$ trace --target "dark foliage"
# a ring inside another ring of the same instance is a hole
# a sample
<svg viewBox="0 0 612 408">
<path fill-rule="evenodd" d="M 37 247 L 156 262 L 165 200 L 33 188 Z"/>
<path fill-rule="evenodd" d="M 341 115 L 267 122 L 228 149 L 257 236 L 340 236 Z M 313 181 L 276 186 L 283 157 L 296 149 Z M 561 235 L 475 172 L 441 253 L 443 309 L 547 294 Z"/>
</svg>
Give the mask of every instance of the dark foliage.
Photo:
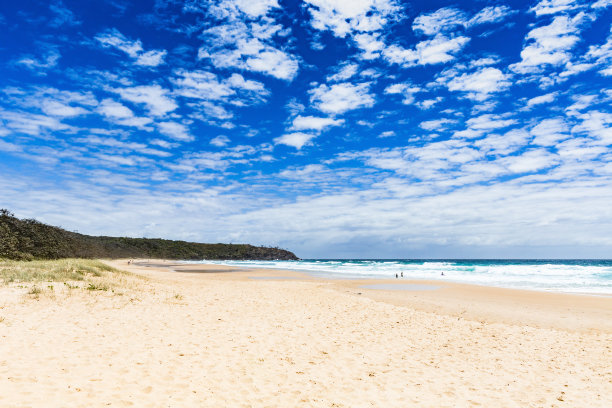
<svg viewBox="0 0 612 408">
<path fill-rule="evenodd" d="M 159 239 L 94 236 L 80 234 L 44 224 L 32 219 L 19 219 L 3 208 L 0 212 L 0 258 L 24 260 L 39 259 L 82 258 L 151 258 L 192 260 L 211 259 L 239 260 L 243 259 L 264 260 L 294 260 L 298 259 L 293 253 L 279 248 L 260 247 L 245 244 L 207 244 Z"/>
</svg>

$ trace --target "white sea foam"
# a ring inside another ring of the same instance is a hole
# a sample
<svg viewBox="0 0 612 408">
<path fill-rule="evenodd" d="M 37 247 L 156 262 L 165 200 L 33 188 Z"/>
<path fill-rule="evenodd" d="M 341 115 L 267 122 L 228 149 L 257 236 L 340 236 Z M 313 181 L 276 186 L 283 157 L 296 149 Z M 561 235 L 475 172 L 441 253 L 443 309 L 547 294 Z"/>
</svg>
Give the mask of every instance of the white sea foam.
<svg viewBox="0 0 612 408">
<path fill-rule="evenodd" d="M 366 260 L 362 261 L 352 260 L 304 260 L 302 261 L 200 261 L 196 263 L 209 263 L 245 267 L 293 270 L 307 272 L 315 276 L 334 279 L 359 278 L 395 278 L 395 274 L 403 274 L 405 279 L 438 280 L 513 288 L 564 292 L 612 295 L 612 261 L 584 261 L 563 263 L 563 261 L 540 262 L 484 261 L 403 261 L 399 260 L 379 261 Z"/>
</svg>

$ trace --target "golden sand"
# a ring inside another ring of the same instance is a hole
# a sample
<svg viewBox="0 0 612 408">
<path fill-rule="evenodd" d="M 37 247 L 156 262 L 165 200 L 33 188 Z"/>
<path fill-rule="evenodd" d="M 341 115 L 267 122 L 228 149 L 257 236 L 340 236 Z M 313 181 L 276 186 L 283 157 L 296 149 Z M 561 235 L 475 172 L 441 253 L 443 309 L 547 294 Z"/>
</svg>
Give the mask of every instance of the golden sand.
<svg viewBox="0 0 612 408">
<path fill-rule="evenodd" d="M 117 261 L 109 264 L 150 277 L 137 288 L 129 289 L 122 296 L 108 292 L 73 291 L 33 299 L 16 287 L 0 287 L 0 407 L 412 407 L 612 407 L 612 298 L 565 295 L 446 284 L 436 291 L 379 291 L 360 288 L 364 281 L 317 280 L 294 272 L 253 270 L 228 273 L 232 268 L 217 266 L 173 266 L 169 263 L 153 262 L 146 266 Z M 298 279 L 284 280 L 249 279 L 255 276 L 291 276 Z"/>
</svg>

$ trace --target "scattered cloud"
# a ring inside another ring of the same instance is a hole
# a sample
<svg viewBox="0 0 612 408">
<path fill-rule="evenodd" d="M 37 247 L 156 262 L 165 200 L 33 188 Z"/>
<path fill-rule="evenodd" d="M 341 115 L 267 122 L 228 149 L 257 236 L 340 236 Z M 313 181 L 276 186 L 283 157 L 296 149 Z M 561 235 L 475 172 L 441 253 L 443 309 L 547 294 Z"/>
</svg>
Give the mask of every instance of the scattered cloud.
<svg viewBox="0 0 612 408">
<path fill-rule="evenodd" d="M 327 82 L 340 82 L 345 81 L 351 78 L 357 74 L 360 65 L 353 63 L 347 63 L 340 66 L 337 70 L 337 72 L 332 75 L 327 76 Z"/>
<path fill-rule="evenodd" d="M 557 96 L 557 92 L 553 92 L 546 94 L 535 97 L 532 98 L 527 101 L 526 105 L 529 109 L 530 108 L 534 106 L 553 102 L 556 98 Z"/>
<path fill-rule="evenodd" d="M 511 9 L 507 6 L 502 6 L 490 6 L 483 9 L 471 17 L 465 12 L 453 7 L 444 7 L 430 13 L 421 14 L 416 17 L 412 25 L 413 30 L 417 33 L 432 36 L 442 33 L 453 32 L 460 28 L 469 28 L 483 24 L 488 24 L 499 23 L 517 12 Z"/>
<path fill-rule="evenodd" d="M 310 96 L 310 100 L 314 107 L 323 112 L 334 115 L 344 113 L 350 110 L 372 107 L 375 103 L 375 99 L 374 95 L 370 93 L 370 83 L 355 84 L 347 83 L 339 83 L 330 86 L 323 84 L 309 91 Z"/>
<path fill-rule="evenodd" d="M 429 131 L 445 131 L 449 125 L 453 125 L 457 123 L 457 121 L 452 119 L 444 118 L 439 119 L 420 122 L 419 126 L 420 128 Z"/>
<path fill-rule="evenodd" d="M 209 143 L 217 147 L 223 147 L 229 144 L 230 140 L 227 136 L 223 135 L 220 135 L 216 137 L 212 139 L 211 139 Z"/>
<path fill-rule="evenodd" d="M 144 51 L 142 44 L 140 40 L 129 40 L 121 33 L 116 29 L 111 29 L 97 35 L 95 38 L 104 48 L 115 48 L 127 54 L 133 61 L 135 65 L 150 67 L 156 67 L 164 63 L 164 59 L 167 53 L 167 50 L 156 50 Z"/>
<path fill-rule="evenodd" d="M 453 77 L 445 83 L 450 91 L 455 91 L 464 92 L 468 98 L 480 101 L 484 101 L 492 94 L 506 90 L 511 86 L 510 76 L 496 68 L 486 67 L 471 73 L 465 73 Z"/>
<path fill-rule="evenodd" d="M 61 55 L 57 50 L 53 49 L 49 49 L 41 58 L 37 58 L 33 56 L 29 55 L 22 56 L 16 62 L 16 64 L 22 65 L 40 75 L 44 75 L 47 73 L 45 71 L 58 65 L 58 62 L 61 57 Z"/>
<path fill-rule="evenodd" d="M 550 24 L 532 29 L 526 36 L 526 45 L 521 52 L 521 61 L 509 67 L 516 72 L 523 74 L 540 72 L 547 66 L 558 66 L 569 62 L 572 56 L 569 52 L 580 39 L 577 33 L 579 28 L 586 16 L 582 13 L 572 18 L 566 15 L 556 16 Z"/>
<path fill-rule="evenodd" d="M 237 69 L 256 72 L 283 80 L 292 81 L 298 73 L 299 65 L 299 60 L 288 51 L 276 45 L 274 38 L 286 36 L 287 32 L 268 15 L 280 5 L 275 1 L 253 2 L 258 4 L 247 6 L 245 2 L 229 1 L 225 0 L 211 10 L 219 22 L 203 31 L 204 45 L 198 49 L 198 58 L 208 60 L 217 68 L 224 69 Z"/>
<path fill-rule="evenodd" d="M 583 7 L 582 6 L 579 1 L 573 0 L 540 0 L 531 10 L 538 16 L 552 14 L 556 14 L 561 12 L 565 12 L 579 8 Z"/>
<path fill-rule="evenodd" d="M 144 104 L 151 114 L 155 116 L 163 116 L 170 112 L 174 111 L 178 106 L 173 99 L 169 96 L 169 92 L 165 89 L 158 85 L 143 85 L 133 87 L 116 89 L 115 91 L 124 99 L 133 103 L 140 104 Z"/>
<path fill-rule="evenodd" d="M 392 137 L 396 135 L 396 132 L 394 131 L 384 131 L 377 137 L 381 138 L 385 138 Z"/>
<path fill-rule="evenodd" d="M 443 32 L 453 31 L 459 26 L 464 26 L 467 21 L 467 16 L 465 12 L 451 7 L 444 7 L 446 8 L 441 8 L 431 13 L 423 14 L 416 17 L 412 25 L 412 29 L 416 32 L 431 36 Z"/>
<path fill-rule="evenodd" d="M 61 0 L 56 0 L 51 2 L 52 3 L 48 6 L 54 15 L 54 18 L 48 23 L 51 27 L 58 28 L 64 25 L 71 26 L 76 26 L 81 24 L 81 21 L 79 21 L 71 10 L 67 8 Z"/>
<path fill-rule="evenodd" d="M 337 119 L 320 117 L 308 116 L 302 116 L 298 115 L 293 121 L 292 125 L 290 129 L 296 131 L 309 130 L 322 131 L 327 128 L 333 126 L 339 126 L 343 125 L 345 121 L 342 119 Z"/>
<path fill-rule="evenodd" d="M 498 23 L 504 20 L 510 16 L 517 13 L 517 11 L 511 9 L 507 6 L 503 5 L 504 6 L 490 6 L 483 9 L 471 18 L 466 24 L 467 27 L 470 27 L 483 24 L 493 24 Z"/>
<path fill-rule="evenodd" d="M 434 38 L 417 43 L 415 49 L 406 49 L 396 45 L 389 45 L 383 52 L 383 56 L 389 63 L 401 65 L 405 67 L 410 67 L 420 65 L 437 64 L 450 62 L 456 58 L 456 54 L 471 40 L 468 37 L 462 36 L 451 38 L 446 37 L 441 34 L 437 34 Z"/>
<path fill-rule="evenodd" d="M 311 21 L 312 28 L 322 31 L 331 31 L 336 37 L 344 38 L 349 34 L 356 32 L 371 32 L 380 30 L 394 17 L 394 13 L 398 13 L 400 9 L 394 0 L 364 0 L 348 2 L 343 0 L 305 0 L 308 10 L 312 18 Z"/>
<path fill-rule="evenodd" d="M 553 146 L 558 142 L 566 139 L 569 137 L 568 130 L 568 126 L 562 118 L 552 118 L 543 120 L 533 127 L 530 132 L 534 137 L 533 144 L 543 146 Z"/>
<path fill-rule="evenodd" d="M 422 91 L 422 88 L 417 87 L 410 83 L 396 83 L 390 85 L 385 88 L 384 93 L 387 94 L 393 94 L 402 95 L 403 97 L 402 104 L 409 105 L 415 103 L 415 94 Z"/>
<path fill-rule="evenodd" d="M 151 130 L 153 129 L 147 126 L 153 122 L 150 118 L 144 117 L 138 117 L 134 115 L 133 111 L 124 105 L 111 99 L 108 98 L 101 101 L 97 109 L 98 113 L 99 113 L 112 122 L 124 126 L 130 126 L 145 130 Z"/>
<path fill-rule="evenodd" d="M 171 138 L 175 140 L 184 141 L 191 141 L 195 139 L 189 132 L 188 128 L 184 125 L 180 123 L 169 121 L 165 122 L 160 122 L 156 124 L 160 133 Z"/>
<path fill-rule="evenodd" d="M 299 151 L 303 146 L 311 144 L 311 140 L 315 138 L 316 134 L 300 132 L 295 132 L 291 133 L 287 133 L 279 137 L 274 139 L 275 144 L 282 144 L 296 148 Z"/>
</svg>

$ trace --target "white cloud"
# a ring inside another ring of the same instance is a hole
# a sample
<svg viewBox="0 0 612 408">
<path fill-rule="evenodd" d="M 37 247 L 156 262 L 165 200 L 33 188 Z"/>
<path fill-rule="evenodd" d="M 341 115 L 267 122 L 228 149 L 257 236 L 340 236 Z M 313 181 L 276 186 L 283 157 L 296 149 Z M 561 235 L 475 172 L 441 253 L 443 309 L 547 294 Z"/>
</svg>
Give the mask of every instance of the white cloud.
<svg viewBox="0 0 612 408">
<path fill-rule="evenodd" d="M 234 49 L 221 48 L 214 50 L 208 50 L 201 47 L 198 55 L 200 59 L 209 58 L 216 68 L 234 68 L 258 72 L 280 79 L 290 81 L 294 79 L 297 74 L 299 67 L 297 58 L 288 53 L 266 44 L 255 38 L 251 38 L 237 41 Z"/>
<path fill-rule="evenodd" d="M 220 135 L 216 137 L 212 139 L 211 139 L 209 143 L 215 146 L 219 147 L 223 147 L 229 144 L 230 140 L 227 136 L 223 135 Z"/>
<path fill-rule="evenodd" d="M 437 10 L 431 13 L 422 14 L 416 17 L 412 25 L 412 30 L 428 35 L 434 35 L 442 32 L 454 30 L 457 26 L 464 26 L 467 22 L 467 16 L 463 11 L 450 7 L 446 7 Z"/>
<path fill-rule="evenodd" d="M 363 78 L 374 79 L 381 77 L 383 73 L 377 69 L 371 68 L 367 68 L 365 69 L 359 73 L 359 76 Z"/>
<path fill-rule="evenodd" d="M 505 116 L 490 114 L 484 114 L 479 116 L 473 117 L 467 120 L 467 129 L 460 131 L 454 132 L 453 137 L 470 139 L 482 136 L 487 133 L 513 125 L 518 122 L 514 119 L 505 117 Z"/>
<path fill-rule="evenodd" d="M 512 10 L 507 6 L 490 6 L 485 8 L 470 18 L 465 12 L 452 7 L 447 7 L 441 8 L 433 12 L 419 15 L 414 21 L 412 27 L 415 32 L 431 36 L 441 33 L 454 31 L 459 27 L 471 28 L 478 25 L 485 24 L 499 23 L 517 11 Z"/>
<path fill-rule="evenodd" d="M 286 145 L 291 146 L 299 150 L 304 146 L 311 144 L 311 140 L 317 136 L 314 134 L 299 132 L 295 132 L 293 133 L 288 133 L 274 139 L 275 144 L 282 144 Z"/>
<path fill-rule="evenodd" d="M 531 143 L 542 146 L 553 146 L 558 142 L 566 139 L 570 137 L 568 133 L 568 126 L 562 118 L 553 118 L 551 119 L 545 119 L 541 121 L 530 130 L 530 133 L 535 137 Z"/>
<path fill-rule="evenodd" d="M 444 98 L 440 96 L 439 96 L 432 99 L 427 99 L 421 100 L 416 103 L 419 108 L 423 110 L 426 110 L 431 108 L 435 105 L 443 100 Z"/>
<path fill-rule="evenodd" d="M 265 87 L 263 83 L 258 81 L 252 80 L 246 80 L 241 74 L 233 73 L 227 80 L 228 85 L 233 88 L 248 91 L 253 92 L 263 97 L 269 95 L 269 91 Z"/>
<path fill-rule="evenodd" d="M 235 91 L 227 84 L 219 81 L 217 75 L 210 72 L 202 71 L 198 70 L 194 71 L 188 71 L 183 69 L 175 70 L 176 77 L 170 79 L 175 86 L 175 92 L 183 97 L 212 100 L 221 100 L 226 98 L 235 94 Z"/>
<path fill-rule="evenodd" d="M 508 119 L 503 117 L 499 115 L 489 114 L 484 114 L 479 116 L 471 118 L 466 122 L 471 129 L 489 131 L 494 129 L 498 129 L 510 126 L 516 123 L 516 119 Z"/>
<path fill-rule="evenodd" d="M 561 72 L 558 76 L 562 78 L 572 76 L 590 70 L 595 67 L 595 64 L 589 63 L 579 63 L 575 64 L 571 62 L 566 63 L 565 67 L 565 71 Z"/>
<path fill-rule="evenodd" d="M 305 0 L 306 6 L 311 15 L 311 26 L 315 29 L 321 31 L 331 31 L 337 38 L 344 38 L 348 36 L 362 52 L 357 58 L 367 60 L 377 59 L 385 46 L 381 35 L 389 22 L 402 17 L 402 6 L 395 0 L 354 0 L 350 1 L 340 0 Z"/>
<path fill-rule="evenodd" d="M 529 150 L 517 156 L 508 156 L 500 160 L 512 173 L 531 173 L 555 166 L 560 162 L 558 156 L 551 153 L 544 149 L 532 149 L 534 150 Z"/>
<path fill-rule="evenodd" d="M 103 99 L 98 107 L 98 111 L 105 116 L 120 119 L 129 118 L 134 116 L 133 112 L 127 107 L 111 99 Z"/>
<path fill-rule="evenodd" d="M 283 51 L 266 47 L 262 47 L 256 46 L 257 52 L 246 59 L 245 66 L 254 71 L 264 73 L 280 79 L 291 80 L 297 75 L 298 67 L 298 63 L 296 59 Z"/>
<path fill-rule="evenodd" d="M 582 13 L 572 18 L 564 15 L 555 17 L 549 25 L 539 27 L 531 30 L 526 37 L 527 44 L 521 52 L 521 61 L 509 67 L 516 72 L 523 73 L 541 72 L 544 65 L 558 66 L 569 62 L 572 56 L 568 51 L 581 39 L 576 34 L 580 25 L 584 21 L 584 16 Z"/>
<path fill-rule="evenodd" d="M 332 126 L 340 126 L 344 124 L 344 119 L 337 119 L 320 117 L 308 116 L 302 116 L 298 115 L 293 121 L 292 125 L 290 129 L 294 131 L 309 130 L 323 131 L 325 129 Z"/>
<path fill-rule="evenodd" d="M 487 99 L 493 93 L 502 92 L 511 85 L 509 76 L 503 73 L 498 68 L 486 67 L 472 73 L 466 73 L 454 77 L 447 82 L 446 85 L 450 91 L 455 91 L 466 92 L 468 98 L 480 101 Z"/>
<path fill-rule="evenodd" d="M 409 67 L 419 65 L 436 64 L 449 62 L 456 58 L 454 54 L 458 53 L 470 40 L 468 37 L 460 36 L 452 38 L 448 38 L 443 35 L 439 34 L 434 38 L 417 43 L 415 49 L 406 49 L 396 45 L 389 45 L 383 52 L 383 57 L 390 63 L 400 64 L 405 67 Z"/>
<path fill-rule="evenodd" d="M 598 72 L 604 76 L 608 76 L 612 75 L 612 33 L 607 38 L 606 42 L 600 45 L 591 45 L 588 51 L 585 56 L 586 60 L 598 65 L 603 68 Z"/>
<path fill-rule="evenodd" d="M 574 102 L 574 103 L 566 108 L 567 116 L 577 116 L 581 110 L 589 107 L 598 100 L 596 95 L 572 95 L 571 98 Z"/>
<path fill-rule="evenodd" d="M 222 18 L 231 17 L 235 18 L 242 14 L 244 14 L 253 19 L 266 16 L 271 10 L 276 9 L 280 7 L 277 0 L 260 0 L 256 1 L 244 0 L 223 0 L 215 4 L 214 4 L 210 11 L 218 18 Z"/>
<path fill-rule="evenodd" d="M 29 69 L 38 73 L 39 74 L 44 75 L 44 70 L 52 68 L 57 66 L 58 62 L 62 55 L 56 50 L 50 48 L 43 57 L 38 59 L 32 56 L 25 56 L 19 59 L 16 63 L 25 66 Z"/>
<path fill-rule="evenodd" d="M 50 26 L 55 28 L 60 27 L 64 25 L 72 26 L 76 26 L 82 23 L 75 18 L 74 13 L 65 6 L 61 0 L 57 0 L 52 2 L 49 6 L 49 9 L 55 14 L 55 18 L 52 19 L 49 23 Z"/>
<path fill-rule="evenodd" d="M 437 119 L 426 121 L 420 122 L 419 127 L 425 130 L 432 131 L 443 131 L 447 129 L 448 125 L 452 125 L 457 123 L 458 121 L 446 118 L 440 118 L 442 119 Z"/>
<path fill-rule="evenodd" d="M 500 61 L 498 57 L 489 56 L 489 57 L 480 58 L 475 60 L 470 61 L 470 67 L 474 68 L 475 67 L 479 67 L 495 65 L 499 63 Z"/>
<path fill-rule="evenodd" d="M 526 106 L 530 108 L 537 105 L 544 104 L 552 102 L 556 99 L 557 95 L 557 92 L 554 92 L 543 95 L 542 95 L 532 98 L 527 101 Z"/>
<path fill-rule="evenodd" d="M 173 139 L 181 141 L 191 141 L 195 138 L 190 134 L 188 128 L 184 125 L 176 122 L 169 121 L 157 123 L 157 125 L 159 132 Z"/>
<path fill-rule="evenodd" d="M 65 117 L 73 117 L 83 115 L 89 112 L 88 111 L 78 106 L 72 106 L 60 102 L 55 100 L 51 100 L 47 99 L 42 102 L 42 111 L 47 114 L 52 116 Z"/>
<path fill-rule="evenodd" d="M 112 29 L 99 34 L 94 38 L 105 48 L 113 47 L 127 54 L 132 59 L 136 65 L 151 67 L 155 67 L 164 63 L 164 59 L 167 53 L 165 50 L 156 50 L 144 51 L 141 40 L 129 40 L 121 33 L 116 29 Z"/>
<path fill-rule="evenodd" d="M 408 105 L 415 103 L 415 94 L 422 91 L 422 89 L 413 85 L 410 83 L 397 83 L 389 85 L 385 88 L 384 93 L 387 94 L 398 94 L 404 97 L 402 103 Z"/>
<path fill-rule="evenodd" d="M 606 8 L 612 6 L 612 0 L 599 0 L 597 1 L 591 5 L 591 7 L 596 9 L 601 8 Z"/>
<path fill-rule="evenodd" d="M 168 91 L 160 86 L 158 85 L 145 85 L 126 88 L 116 89 L 115 92 L 119 93 L 122 98 L 131 102 L 145 105 L 151 114 L 158 116 L 163 116 L 169 112 L 173 111 L 178 107 L 174 100 L 168 96 Z"/>
<path fill-rule="evenodd" d="M 323 112 L 331 114 L 340 114 L 352 110 L 373 106 L 375 102 L 374 95 L 370 93 L 370 84 L 366 83 L 359 84 L 343 83 L 333 84 L 331 87 L 323 84 L 309 91 L 311 103 L 318 109 Z"/>
<path fill-rule="evenodd" d="M 98 113 L 104 116 L 112 122 L 120 125 L 136 127 L 143 130 L 152 130 L 148 125 L 152 123 L 152 119 L 145 117 L 136 117 L 132 111 L 132 110 L 122 104 L 110 99 L 103 99 L 97 109 Z"/>
<path fill-rule="evenodd" d="M 379 138 L 384 138 L 391 137 L 396 135 L 396 133 L 397 132 L 389 130 L 391 131 L 385 131 L 381 133 L 378 137 Z"/>
<path fill-rule="evenodd" d="M 174 71 L 176 76 L 170 79 L 175 86 L 175 93 L 184 97 L 214 101 L 220 101 L 238 106 L 258 104 L 264 101 L 267 96 L 269 96 L 269 92 L 261 82 L 252 80 L 247 80 L 240 74 L 234 73 L 228 78 L 224 80 L 220 80 L 218 76 L 210 72 L 198 70 L 194 71 L 189 71 L 182 69 Z"/>
<path fill-rule="evenodd" d="M 490 6 L 483 9 L 478 13 L 471 18 L 466 24 L 467 28 L 468 27 L 474 26 L 482 24 L 489 24 L 498 23 L 502 21 L 511 15 L 517 13 L 517 11 L 511 10 L 508 6 L 502 5 L 504 6 Z"/>
<path fill-rule="evenodd" d="M 378 33 L 358 33 L 360 34 L 355 34 L 353 38 L 358 48 L 362 50 L 362 54 L 359 55 L 359 58 L 366 60 L 372 60 L 377 58 L 380 56 L 380 52 L 385 48 L 385 43 L 381 39 L 381 35 Z"/>
<path fill-rule="evenodd" d="M 575 0 L 541 0 L 531 9 L 537 16 L 551 14 L 556 14 L 561 12 L 565 12 L 571 10 L 581 7 L 580 1 Z"/>
<path fill-rule="evenodd" d="M 343 38 L 348 34 L 355 32 L 369 32 L 381 30 L 393 16 L 393 14 L 399 12 L 399 6 L 392 0 L 354 0 L 350 1 L 340 0 L 304 0 L 312 17 L 311 23 L 313 28 L 322 31 L 331 30 L 336 37 Z"/>
<path fill-rule="evenodd" d="M 199 49 L 198 54 L 199 59 L 209 59 L 216 68 L 232 68 L 257 72 L 280 79 L 290 81 L 294 79 L 299 69 L 299 59 L 289 52 L 278 47 L 274 39 L 277 35 L 282 38 L 287 35 L 288 31 L 282 30 L 282 25 L 276 24 L 273 18 L 268 15 L 272 10 L 279 7 L 277 1 L 256 2 L 252 5 L 246 6 L 246 2 L 224 1 L 220 12 L 213 13 L 218 20 L 213 26 L 203 31 L 204 45 Z"/>
<path fill-rule="evenodd" d="M 351 78 L 357 74 L 360 65 L 353 63 L 347 63 L 340 66 L 336 73 L 332 75 L 328 75 L 326 79 L 329 82 L 338 82 L 345 81 Z"/>
<path fill-rule="evenodd" d="M 485 138 L 477 140 L 474 143 L 479 149 L 487 154 L 500 155 L 508 155 L 526 146 L 531 137 L 528 132 L 522 129 L 514 129 L 502 135 L 500 134 L 488 134 Z"/>
<path fill-rule="evenodd" d="M 65 130 L 69 130 L 70 126 L 63 124 L 56 118 L 44 115 L 40 115 L 31 113 L 10 111 L 5 110 L 0 107 L 0 118 L 3 122 L 3 126 L 6 134 L 11 133 L 24 133 L 33 136 L 40 136 L 46 134 L 45 130 L 58 131 Z"/>
<path fill-rule="evenodd" d="M 227 120 L 233 118 L 233 113 L 227 110 L 222 106 L 213 103 L 208 101 L 202 101 L 204 102 L 189 105 L 193 108 L 198 110 L 203 113 L 207 117 L 211 117 L 222 120 Z"/>
<path fill-rule="evenodd" d="M 158 66 L 164 63 L 164 59 L 167 53 L 164 49 L 163 51 L 157 50 L 152 50 L 143 53 L 139 55 L 135 61 L 136 65 L 152 67 Z"/>
<path fill-rule="evenodd" d="M 599 142 L 599 144 L 608 145 L 612 145 L 612 114 L 595 110 L 579 115 L 579 119 L 583 121 L 572 129 L 573 132 L 584 133 Z"/>
</svg>

